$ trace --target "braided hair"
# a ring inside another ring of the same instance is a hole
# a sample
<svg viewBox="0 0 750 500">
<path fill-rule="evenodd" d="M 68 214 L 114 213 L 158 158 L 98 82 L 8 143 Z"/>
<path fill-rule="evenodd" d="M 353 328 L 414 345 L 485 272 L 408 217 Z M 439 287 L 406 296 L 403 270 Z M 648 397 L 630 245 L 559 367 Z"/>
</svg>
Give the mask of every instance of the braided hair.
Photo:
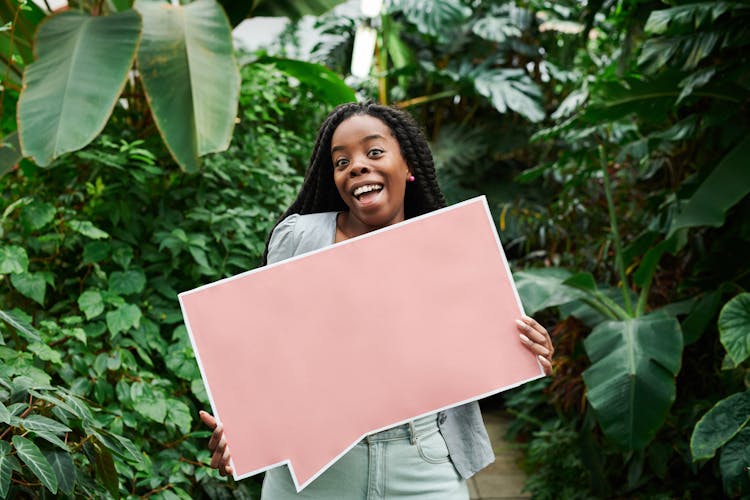
<svg viewBox="0 0 750 500">
<path fill-rule="evenodd" d="M 349 210 L 338 193 L 333 177 L 333 165 L 331 155 L 331 145 L 334 132 L 343 121 L 355 115 L 367 115 L 377 118 L 388 126 L 399 145 L 401 154 L 416 180 L 407 184 L 404 200 L 405 218 L 409 218 L 427 213 L 446 206 L 446 202 L 437 182 L 432 155 L 427 142 L 415 120 L 407 113 L 398 109 L 370 102 L 342 104 L 335 108 L 324 121 L 320 127 L 303 184 L 297 197 L 288 209 L 277 221 L 274 227 L 291 214 L 305 214 Z M 266 265 L 271 232 L 267 238 L 262 264 Z"/>
</svg>

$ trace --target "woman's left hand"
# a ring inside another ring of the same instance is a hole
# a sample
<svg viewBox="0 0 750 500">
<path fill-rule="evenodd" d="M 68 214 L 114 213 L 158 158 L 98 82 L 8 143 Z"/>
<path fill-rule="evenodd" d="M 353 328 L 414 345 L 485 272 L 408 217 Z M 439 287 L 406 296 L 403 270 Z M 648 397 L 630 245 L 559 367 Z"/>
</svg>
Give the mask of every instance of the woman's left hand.
<svg viewBox="0 0 750 500">
<path fill-rule="evenodd" d="M 554 348 L 550 337 L 546 329 L 540 325 L 537 321 L 530 317 L 526 316 L 516 320 L 517 326 L 520 332 L 520 340 L 529 350 L 536 354 L 543 368 L 546 375 L 552 375 L 552 357 L 554 353 Z"/>
</svg>

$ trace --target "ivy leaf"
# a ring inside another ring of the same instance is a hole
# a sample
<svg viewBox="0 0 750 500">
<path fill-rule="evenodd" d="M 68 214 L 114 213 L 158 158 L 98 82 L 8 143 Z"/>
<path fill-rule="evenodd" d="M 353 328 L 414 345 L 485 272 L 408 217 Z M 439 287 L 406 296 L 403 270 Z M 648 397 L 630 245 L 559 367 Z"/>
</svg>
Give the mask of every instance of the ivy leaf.
<svg viewBox="0 0 750 500">
<path fill-rule="evenodd" d="M 104 310 L 104 304 L 102 296 L 100 292 L 95 290 L 88 290 L 79 296 L 78 301 L 77 300 L 79 307 L 86 317 L 89 320 L 101 314 Z"/>
<path fill-rule="evenodd" d="M 108 233 L 98 228 L 92 223 L 88 221 L 71 220 L 69 223 L 70 227 L 75 231 L 89 238 L 97 240 L 100 239 L 105 239 L 110 237 Z"/>
<path fill-rule="evenodd" d="M 56 450 L 52 451 L 46 451 L 44 454 L 53 469 L 58 480 L 59 490 L 66 495 L 72 495 L 76 479 L 76 470 L 71 456 L 69 452 Z"/>
<path fill-rule="evenodd" d="M 25 249 L 21 247 L 13 245 L 0 247 L 0 274 L 8 274 L 13 273 L 15 274 L 27 272 L 28 268 L 29 260 Z"/>
<path fill-rule="evenodd" d="M 117 309 L 106 314 L 106 321 L 108 329 L 112 335 L 126 331 L 132 328 L 138 328 L 142 314 L 140 309 L 136 305 L 130 304 L 124 304 Z"/>
<path fill-rule="evenodd" d="M 14 287 L 23 295 L 33 300 L 41 305 L 43 305 L 46 290 L 46 281 L 44 276 L 40 273 L 32 273 L 25 272 L 17 274 L 11 274 L 11 281 Z"/>
<path fill-rule="evenodd" d="M 49 462 L 36 445 L 31 441 L 19 435 L 14 435 L 12 439 L 13 446 L 15 447 L 18 457 L 41 482 L 44 486 L 54 494 L 57 494 L 58 484 L 57 478 Z"/>
<path fill-rule="evenodd" d="M 150 419 L 160 423 L 163 423 L 166 417 L 167 411 L 167 407 L 166 400 L 161 397 L 152 395 L 140 398 L 135 401 L 134 408 L 138 413 Z"/>
<path fill-rule="evenodd" d="M 72 429 L 61 423 L 47 417 L 39 415 L 30 415 L 20 421 L 20 425 L 27 430 L 36 431 L 44 431 L 59 434 L 67 432 L 72 432 Z"/>
<path fill-rule="evenodd" d="M 170 399 L 168 402 L 168 413 L 169 421 L 175 424 L 175 425 L 183 434 L 187 434 L 190 432 L 192 420 L 190 408 L 184 403 L 175 399 Z"/>
<path fill-rule="evenodd" d="M 86 243 L 83 252 L 83 263 L 88 264 L 96 262 L 100 262 L 106 259 L 110 255 L 111 247 L 108 242 L 98 241 Z"/>
<path fill-rule="evenodd" d="M 58 365 L 62 364 L 62 356 L 60 352 L 51 348 L 48 344 L 42 343 L 34 343 L 28 345 L 27 349 L 35 354 L 42 360 L 51 362 Z"/>
<path fill-rule="evenodd" d="M 109 290 L 110 292 L 122 295 L 127 295 L 141 292 L 144 288 L 146 282 L 146 278 L 143 272 L 139 270 L 130 270 L 128 271 L 111 273 L 109 280 Z"/>
<path fill-rule="evenodd" d="M 44 202 L 34 201 L 22 209 L 20 217 L 21 223 L 31 230 L 37 230 L 42 228 L 52 221 L 56 212 L 54 206 Z"/>
<path fill-rule="evenodd" d="M 720 332 L 720 341 L 736 366 L 738 366 L 750 356 L 750 293 L 741 293 L 733 298 L 723 307 L 719 316 L 718 324 Z"/>
</svg>

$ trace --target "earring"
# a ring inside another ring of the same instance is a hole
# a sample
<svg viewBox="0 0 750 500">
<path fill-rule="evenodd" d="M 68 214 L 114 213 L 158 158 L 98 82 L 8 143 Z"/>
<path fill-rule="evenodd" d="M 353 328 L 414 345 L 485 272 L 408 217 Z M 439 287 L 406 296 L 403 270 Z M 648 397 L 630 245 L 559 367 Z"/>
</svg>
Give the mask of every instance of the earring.
<svg viewBox="0 0 750 500">
<path fill-rule="evenodd" d="M 408 178 L 409 183 L 410 182 L 414 182 L 415 181 L 415 177 L 412 175 L 411 174 Z"/>
</svg>

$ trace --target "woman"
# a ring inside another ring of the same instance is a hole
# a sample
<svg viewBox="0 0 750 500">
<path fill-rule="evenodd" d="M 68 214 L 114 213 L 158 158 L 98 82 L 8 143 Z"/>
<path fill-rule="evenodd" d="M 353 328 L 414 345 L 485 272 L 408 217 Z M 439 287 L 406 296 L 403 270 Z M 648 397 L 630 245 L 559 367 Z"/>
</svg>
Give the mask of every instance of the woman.
<svg viewBox="0 0 750 500">
<path fill-rule="evenodd" d="M 445 201 L 437 183 L 432 156 L 426 141 L 413 119 L 405 112 L 371 103 L 352 103 L 338 106 L 321 125 L 303 186 L 297 198 L 269 236 L 264 262 L 273 263 L 335 243 L 444 207 Z M 477 404 L 473 402 L 369 436 L 354 447 L 297 495 L 287 468 L 282 467 L 267 471 L 264 482 L 262 499 L 308 498 L 321 499 L 346 498 L 390 498 L 469 499 L 465 480 L 495 459 Z M 548 332 L 531 318 L 517 319 L 521 342 L 538 357 L 546 374 L 552 374 L 551 359 L 554 350 Z M 214 430 L 208 446 L 213 452 L 211 463 L 222 475 L 231 474 L 229 449 L 221 426 L 207 412 L 201 412 L 201 419 Z"/>
</svg>

